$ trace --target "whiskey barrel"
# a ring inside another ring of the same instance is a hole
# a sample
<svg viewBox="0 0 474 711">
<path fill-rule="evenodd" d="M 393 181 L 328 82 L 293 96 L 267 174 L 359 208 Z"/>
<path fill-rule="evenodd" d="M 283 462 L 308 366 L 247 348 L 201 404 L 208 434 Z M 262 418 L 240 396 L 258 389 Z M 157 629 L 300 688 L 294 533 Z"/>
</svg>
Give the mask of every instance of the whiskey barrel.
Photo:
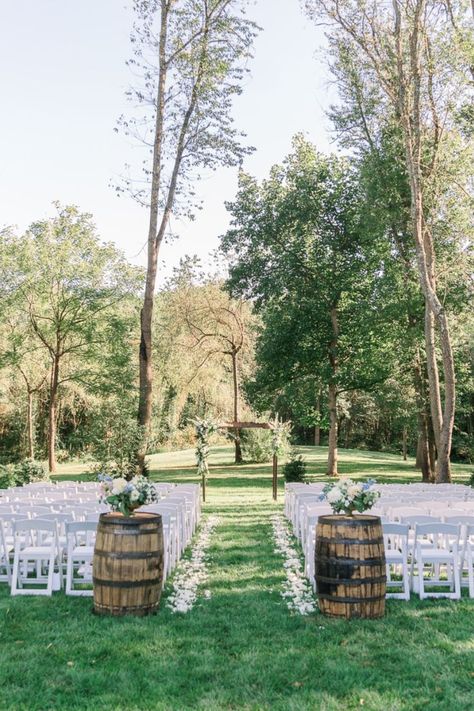
<svg viewBox="0 0 474 711">
<path fill-rule="evenodd" d="M 319 516 L 316 534 L 315 563 L 315 575 L 319 607 L 322 613 L 331 616 L 348 618 L 374 618 L 383 617 L 385 610 L 386 576 L 385 557 L 382 527 L 380 517 L 363 514 L 354 516 L 338 515 Z"/>
<path fill-rule="evenodd" d="M 126 615 L 136 615 L 141 616 L 153 613 L 157 610 L 161 594 L 163 574 L 163 541 L 162 522 L 160 514 L 140 513 L 127 517 L 117 513 L 100 514 L 94 552 L 93 569 L 94 610 L 96 614 L 117 616 Z"/>
</svg>

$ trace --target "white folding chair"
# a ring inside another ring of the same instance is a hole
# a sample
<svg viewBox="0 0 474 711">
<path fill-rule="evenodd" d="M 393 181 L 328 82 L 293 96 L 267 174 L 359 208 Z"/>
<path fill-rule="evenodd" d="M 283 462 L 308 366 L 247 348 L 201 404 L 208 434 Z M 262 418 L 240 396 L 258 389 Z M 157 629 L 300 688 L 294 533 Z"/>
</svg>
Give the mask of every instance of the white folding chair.
<svg viewBox="0 0 474 711">
<path fill-rule="evenodd" d="M 466 530 L 465 538 L 462 552 L 463 566 L 467 566 L 468 574 L 469 597 L 474 598 L 474 524 L 468 524 Z"/>
<path fill-rule="evenodd" d="M 79 596 L 92 596 L 93 592 L 92 588 L 75 587 L 77 585 L 83 585 L 87 584 L 92 585 L 92 564 L 94 553 L 94 546 L 97 527 L 96 523 L 92 521 L 85 522 L 83 521 L 69 521 L 65 523 L 67 543 L 66 588 L 66 595 Z"/>
<path fill-rule="evenodd" d="M 7 541 L 4 523 L 0 517 L 0 581 L 5 581 L 11 584 L 11 564 L 10 559 L 13 548 L 12 544 L 7 542 Z"/>
<path fill-rule="evenodd" d="M 386 597 L 389 598 L 410 600 L 410 579 L 408 561 L 408 546 L 409 524 L 393 523 L 388 522 L 383 524 L 383 533 L 385 550 L 387 583 L 387 589 L 402 588 L 402 592 L 387 592 Z M 393 579 L 395 574 L 398 579 Z"/>
<path fill-rule="evenodd" d="M 14 549 L 14 558 L 11 585 L 11 595 L 46 595 L 51 596 L 54 589 L 62 587 L 63 576 L 62 567 L 62 556 L 59 544 L 57 526 L 54 520 L 31 519 L 15 521 L 13 528 L 15 544 Z M 26 584 L 36 586 L 41 585 L 41 588 L 25 588 Z M 29 572 L 34 573 L 36 569 L 36 577 L 29 576 Z M 55 578 L 56 567 L 58 569 L 57 578 Z M 35 564 L 32 570 L 31 563 Z M 44 568 L 48 573 L 43 573 Z"/>
<path fill-rule="evenodd" d="M 461 595 L 460 577 L 459 526 L 453 524 L 439 523 L 416 524 L 415 535 L 414 564 L 418 572 L 419 595 L 421 600 L 429 597 L 440 598 L 459 599 Z M 439 587 L 449 586 L 449 592 L 429 591 L 425 590 L 427 585 Z M 440 577 L 440 571 L 444 568 L 446 572 L 446 579 Z M 425 568 L 431 573 L 431 578 L 425 579 Z"/>
</svg>

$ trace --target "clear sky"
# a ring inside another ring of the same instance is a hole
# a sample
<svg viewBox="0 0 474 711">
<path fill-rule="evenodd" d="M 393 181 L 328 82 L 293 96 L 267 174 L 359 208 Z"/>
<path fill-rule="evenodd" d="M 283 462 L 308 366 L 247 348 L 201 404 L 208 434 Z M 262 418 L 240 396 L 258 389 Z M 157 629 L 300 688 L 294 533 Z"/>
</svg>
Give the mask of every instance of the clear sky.
<svg viewBox="0 0 474 711">
<path fill-rule="evenodd" d="M 113 131 L 118 116 L 128 109 L 123 93 L 132 79 L 124 62 L 130 56 L 129 35 L 132 20 L 131 3 L 124 0 L 4 0 L 0 1 L 0 225 L 17 225 L 21 231 L 31 222 L 52 213 L 51 201 L 72 203 L 93 214 L 102 240 L 113 241 L 137 264 L 145 264 L 146 212 L 126 197 L 117 198 L 110 184 L 126 162 L 133 163 L 136 152 L 125 137 Z M 321 151 L 331 151 L 329 126 L 324 113 L 330 103 L 327 71 L 317 51 L 323 42 L 323 34 L 304 17 L 298 0 L 257 0 L 248 13 L 263 29 L 257 42 L 242 96 L 236 100 L 234 114 L 237 126 L 248 134 L 248 142 L 258 149 L 244 164 L 244 169 L 262 179 L 273 163 L 280 162 L 289 150 L 292 135 L 303 130 Z M 172 222 L 179 239 L 162 247 L 163 272 L 168 273 L 184 254 L 205 255 L 218 244 L 218 235 L 225 231 L 228 218 L 223 202 L 234 197 L 236 189 L 236 170 L 223 169 L 206 177 L 199 189 L 205 207 L 193 223 Z"/>
</svg>

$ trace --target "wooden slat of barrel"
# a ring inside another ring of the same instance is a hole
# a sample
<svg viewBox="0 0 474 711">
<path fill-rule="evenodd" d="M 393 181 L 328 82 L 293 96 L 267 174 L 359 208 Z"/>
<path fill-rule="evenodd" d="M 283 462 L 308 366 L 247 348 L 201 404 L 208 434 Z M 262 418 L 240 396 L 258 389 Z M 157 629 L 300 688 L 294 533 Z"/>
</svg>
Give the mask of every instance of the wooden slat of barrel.
<svg viewBox="0 0 474 711">
<path fill-rule="evenodd" d="M 128 518 L 116 513 L 100 515 L 97 533 L 93 562 L 94 610 L 97 614 L 122 615 L 148 615 L 157 610 L 161 594 L 163 571 L 163 544 L 162 521 L 160 514 L 140 513 Z"/>
<path fill-rule="evenodd" d="M 320 516 L 317 523 L 315 558 L 315 575 L 320 611 L 327 615 L 348 618 L 375 618 L 383 616 L 385 611 L 386 576 L 385 559 L 382 528 L 380 517 L 363 514 L 354 516 L 332 515 Z"/>
</svg>

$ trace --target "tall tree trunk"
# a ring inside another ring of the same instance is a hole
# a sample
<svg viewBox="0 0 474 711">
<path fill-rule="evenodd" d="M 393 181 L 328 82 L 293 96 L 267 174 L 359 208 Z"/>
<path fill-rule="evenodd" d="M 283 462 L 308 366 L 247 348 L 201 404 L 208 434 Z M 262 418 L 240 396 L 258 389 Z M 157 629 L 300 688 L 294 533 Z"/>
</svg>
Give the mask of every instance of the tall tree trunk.
<svg viewBox="0 0 474 711">
<path fill-rule="evenodd" d="M 328 455 L 327 476 L 337 476 L 338 472 L 337 466 L 338 460 L 338 447 L 337 449 L 338 433 L 337 406 L 337 392 L 335 384 L 331 383 L 328 388 L 328 403 L 330 427 L 329 431 L 328 450 Z"/>
<path fill-rule="evenodd" d="M 421 359 L 421 355 L 419 349 L 417 351 L 413 367 L 413 382 L 416 394 L 417 405 L 418 439 L 416 465 L 422 472 L 422 482 L 432 482 L 434 479 L 434 463 L 431 462 L 429 446 L 430 439 L 429 434 L 431 425 L 429 411 L 427 411 L 428 405 L 426 395 L 426 377 Z"/>
<path fill-rule="evenodd" d="M 314 428 L 314 446 L 320 446 L 321 434 L 320 422 L 321 408 L 321 392 L 320 387 L 318 387 L 316 399 L 316 412 L 318 417 L 318 421 Z"/>
<path fill-rule="evenodd" d="M 48 457 L 49 473 L 55 473 L 57 469 L 56 454 L 55 450 L 56 446 L 57 411 L 57 396 L 59 381 L 59 358 L 56 354 L 53 359 L 52 367 L 51 371 L 50 388 L 49 413 L 48 418 Z"/>
<path fill-rule="evenodd" d="M 337 302 L 331 308 L 330 315 L 332 330 L 332 337 L 329 348 L 329 358 L 332 374 L 332 380 L 329 385 L 328 392 L 328 401 L 330 428 L 329 432 L 328 451 L 328 463 L 327 472 L 328 476 L 337 476 L 338 472 L 337 467 L 338 454 L 337 450 L 338 438 L 337 397 L 337 386 L 336 381 L 338 369 L 338 356 L 337 352 L 339 333 L 339 325 L 337 307 Z"/>
<path fill-rule="evenodd" d="M 413 29 L 410 35 L 410 69 L 412 80 L 411 90 L 407 92 L 403 48 L 401 15 L 399 5 L 394 2 L 398 79 L 399 85 L 398 106 L 404 134 L 406 161 L 410 187 L 412 224 L 421 289 L 425 299 L 425 336 L 431 410 L 437 453 L 436 482 L 449 482 L 451 478 L 450 471 L 450 456 L 455 407 L 455 383 L 453 354 L 445 310 L 436 293 L 435 258 L 432 236 L 424 219 L 424 209 L 421 92 L 422 49 L 424 40 L 423 25 L 426 8 L 425 0 L 416 0 L 413 12 Z M 434 344 L 434 323 L 438 328 L 442 357 L 444 377 L 444 411 L 441 406 L 440 386 Z"/>
<path fill-rule="evenodd" d="M 30 459 L 34 459 L 35 452 L 34 451 L 34 438 L 33 415 L 33 392 L 28 388 L 27 397 L 27 434 L 28 456 Z"/>
<path fill-rule="evenodd" d="M 402 440 L 402 450 L 403 460 L 407 462 L 407 435 L 408 435 L 406 426 L 403 427 Z"/>
<path fill-rule="evenodd" d="M 147 244 L 147 268 L 144 301 L 140 316 L 141 331 L 139 353 L 139 394 L 138 421 L 143 429 L 142 443 L 136 455 L 140 472 L 144 470 L 147 441 L 151 425 L 152 413 L 153 372 L 152 367 L 152 330 L 154 295 L 156 285 L 157 263 L 161 241 L 158 237 L 159 231 L 163 237 L 168 219 L 164 214 L 159 230 L 158 225 L 159 204 L 161 181 L 166 80 L 167 76 L 166 44 L 168 25 L 168 13 L 169 7 L 167 3 L 161 3 L 160 33 L 159 44 L 159 70 L 153 152 L 152 175 L 150 197 L 149 222 Z M 174 197 L 174 192 L 171 201 Z"/>
<path fill-rule="evenodd" d="M 233 349 L 231 353 L 232 363 L 233 389 L 233 410 L 234 422 L 238 422 L 238 400 L 239 392 L 238 381 L 237 358 L 237 352 Z M 235 443 L 235 463 L 239 464 L 243 462 L 242 450 L 241 449 L 240 430 L 236 428 L 234 431 Z"/>
</svg>

